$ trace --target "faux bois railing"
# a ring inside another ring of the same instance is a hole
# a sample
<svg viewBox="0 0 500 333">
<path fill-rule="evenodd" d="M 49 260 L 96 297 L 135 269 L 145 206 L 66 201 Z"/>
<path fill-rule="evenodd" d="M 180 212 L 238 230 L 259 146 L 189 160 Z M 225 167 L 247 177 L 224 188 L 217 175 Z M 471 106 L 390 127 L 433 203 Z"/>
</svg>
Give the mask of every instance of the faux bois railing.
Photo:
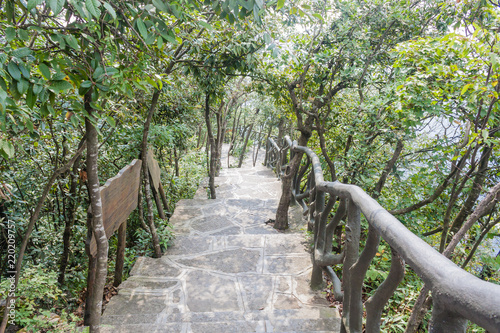
<svg viewBox="0 0 500 333">
<path fill-rule="evenodd" d="M 363 328 L 363 310 L 362 293 L 365 276 L 372 260 L 377 253 L 381 237 L 390 245 L 392 252 L 391 265 L 386 279 L 364 304 L 366 315 L 365 329 L 367 333 L 380 331 L 381 316 L 384 307 L 404 277 L 405 262 L 419 275 L 432 292 L 433 306 L 430 332 L 465 332 L 468 319 L 491 332 L 500 332 L 500 286 L 486 282 L 464 271 L 413 233 L 358 186 L 324 181 L 320 160 L 310 148 L 298 146 L 287 137 L 279 147 L 271 137 L 266 144 L 266 164 L 276 170 L 278 177 L 282 176 L 294 154 L 300 154 L 308 160 L 293 176 L 292 195 L 296 202 L 301 205 L 308 217 L 309 229 L 314 232 L 313 271 L 311 281 L 312 286 L 321 284 L 323 271 L 332 279 L 335 299 L 343 299 L 342 328 L 341 332 L 361 332 Z M 345 216 L 347 216 L 343 249 L 341 254 L 332 254 L 332 242 L 335 230 Z M 363 249 L 360 254 L 361 214 L 363 214 L 369 225 L 367 238 Z M 342 264 L 342 283 L 337 277 L 331 266 Z M 332 219 L 327 218 L 338 200 L 339 204 Z M 303 179 L 309 169 L 307 180 Z"/>
</svg>

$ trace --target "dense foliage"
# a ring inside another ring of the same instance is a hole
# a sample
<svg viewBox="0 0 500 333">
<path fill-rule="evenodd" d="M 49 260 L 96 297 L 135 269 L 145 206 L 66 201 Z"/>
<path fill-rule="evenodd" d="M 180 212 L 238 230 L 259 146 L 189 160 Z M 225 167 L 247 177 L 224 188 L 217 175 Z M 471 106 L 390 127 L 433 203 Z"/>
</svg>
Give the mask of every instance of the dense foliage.
<svg viewBox="0 0 500 333">
<path fill-rule="evenodd" d="M 466 221 L 486 192 L 499 182 L 500 125 L 498 72 L 500 61 L 498 6 L 489 1 L 401 0 L 333 1 L 189 0 L 167 1 L 30 0 L 26 1 L 0 0 L 0 236 L 1 300 L 6 298 L 10 286 L 9 271 L 14 270 L 8 256 L 9 228 L 14 229 L 19 271 L 16 325 L 31 330 L 67 330 L 69 325 L 82 324 L 89 259 L 84 246 L 87 238 L 96 228 L 87 222 L 87 210 L 93 199 L 87 185 L 87 157 L 83 155 L 89 126 L 97 128 L 98 174 L 101 185 L 134 159 L 145 155 L 144 146 L 152 149 L 160 165 L 166 197 L 166 220 L 152 204 L 148 176 L 141 185 L 142 204 L 128 219 L 124 270 L 125 276 L 139 255 L 158 255 L 155 234 L 163 251 L 175 233 L 167 223 L 178 199 L 192 197 L 203 178 L 217 175 L 222 141 L 231 144 L 230 153 L 238 157 L 270 136 L 290 135 L 320 155 L 327 178 L 361 186 L 408 227 L 442 252 Z M 496 205 L 472 226 L 451 257 L 454 262 L 480 277 L 498 284 L 500 263 L 498 239 L 500 216 Z M 396 331 L 403 331 L 422 283 L 411 271 L 389 305 L 387 320 Z M 383 281 L 390 263 L 390 248 L 383 243 L 367 277 L 371 289 Z M 107 283 L 112 283 L 118 239 L 116 234 L 109 240 Z M 287 228 L 286 214 L 277 217 L 276 228 Z M 281 209 L 288 210 L 288 203 L 282 198 Z M 334 251 L 340 247 L 341 236 L 334 243 Z M 215 199 L 216 188 L 209 195 Z"/>
</svg>

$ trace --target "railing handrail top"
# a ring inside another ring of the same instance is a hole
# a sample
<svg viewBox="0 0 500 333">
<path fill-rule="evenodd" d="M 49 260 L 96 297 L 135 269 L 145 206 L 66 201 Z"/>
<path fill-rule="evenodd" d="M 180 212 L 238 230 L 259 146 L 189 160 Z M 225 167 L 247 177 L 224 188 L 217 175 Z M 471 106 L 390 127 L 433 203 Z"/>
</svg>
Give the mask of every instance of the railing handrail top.
<svg viewBox="0 0 500 333">
<path fill-rule="evenodd" d="M 486 320 L 500 317 L 500 285 L 493 284 L 482 280 L 462 269 L 404 226 L 400 221 L 386 210 L 374 199 L 358 186 L 342 183 L 338 181 L 330 182 L 324 180 L 320 161 L 318 157 L 310 148 L 299 146 L 295 140 L 290 147 L 291 151 L 299 151 L 304 153 L 311 159 L 316 186 L 318 190 L 342 197 L 351 199 L 361 211 L 369 223 L 374 226 L 385 241 L 398 252 L 401 256 L 433 291 L 448 296 L 451 302 L 445 302 L 449 308 L 467 318 L 476 318 L 481 317 Z M 291 141 L 289 137 L 285 136 L 286 141 Z M 467 300 L 461 296 L 467 295 Z"/>
</svg>

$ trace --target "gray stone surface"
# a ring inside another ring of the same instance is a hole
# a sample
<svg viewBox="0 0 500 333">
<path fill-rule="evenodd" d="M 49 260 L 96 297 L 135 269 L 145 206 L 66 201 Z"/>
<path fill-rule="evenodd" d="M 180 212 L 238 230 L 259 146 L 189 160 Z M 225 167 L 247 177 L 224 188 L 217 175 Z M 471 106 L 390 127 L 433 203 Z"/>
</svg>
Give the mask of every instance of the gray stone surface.
<svg viewBox="0 0 500 333">
<path fill-rule="evenodd" d="M 238 292 L 236 283 L 232 279 L 216 275 L 203 271 L 191 271 L 186 278 L 186 286 L 187 297 L 186 304 L 189 310 L 195 312 L 207 312 L 230 311 L 236 311 L 240 310 L 238 302 Z"/>
<path fill-rule="evenodd" d="M 272 172 L 261 165 L 264 157 L 262 152 L 254 168 L 250 159 L 246 160 L 242 168 L 223 168 L 217 180 L 217 200 L 206 199 L 206 189 L 201 186 L 194 199 L 178 201 L 170 222 L 173 227 L 176 238 L 163 257 L 159 259 L 140 257 L 136 262 L 128 279 L 119 287 L 119 294 L 113 297 L 105 310 L 102 320 L 103 332 L 259 332 L 315 332 L 338 331 L 340 321 L 337 309 L 331 308 L 321 293 L 310 289 L 309 282 L 311 272 L 310 245 L 303 232 L 305 228 L 299 209 L 290 209 L 291 230 L 285 233 L 277 232 L 267 221 L 274 218 L 280 195 L 281 185 Z M 223 167 L 228 161 L 223 158 Z"/>
<path fill-rule="evenodd" d="M 176 261 L 183 265 L 195 268 L 201 268 L 226 273 L 257 272 L 258 268 L 259 260 L 261 256 L 260 251 L 255 249 L 249 249 L 240 248 L 236 249 L 233 249 L 207 254 L 190 259 L 181 259 Z"/>
</svg>

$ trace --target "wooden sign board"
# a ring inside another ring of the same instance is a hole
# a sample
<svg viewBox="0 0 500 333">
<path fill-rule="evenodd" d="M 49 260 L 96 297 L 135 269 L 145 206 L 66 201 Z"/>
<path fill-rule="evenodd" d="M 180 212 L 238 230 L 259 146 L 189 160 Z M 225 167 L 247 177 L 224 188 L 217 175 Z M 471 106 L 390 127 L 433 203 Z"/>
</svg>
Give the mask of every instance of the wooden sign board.
<svg viewBox="0 0 500 333">
<path fill-rule="evenodd" d="M 161 171 L 158 163 L 155 158 L 154 154 L 152 150 L 148 150 L 148 169 L 152 180 L 153 186 L 157 194 L 159 191 L 160 179 L 160 175 Z"/>
<path fill-rule="evenodd" d="M 109 179 L 100 189 L 103 213 L 103 222 L 107 238 L 109 239 L 122 223 L 126 221 L 131 212 L 137 207 L 138 201 L 138 194 L 140 182 L 140 173 L 142 161 L 135 159 L 128 165 L 119 171 L 117 175 Z M 90 246 L 90 251 L 93 256 L 97 253 L 97 248 L 95 238 L 93 236 Z"/>
</svg>

